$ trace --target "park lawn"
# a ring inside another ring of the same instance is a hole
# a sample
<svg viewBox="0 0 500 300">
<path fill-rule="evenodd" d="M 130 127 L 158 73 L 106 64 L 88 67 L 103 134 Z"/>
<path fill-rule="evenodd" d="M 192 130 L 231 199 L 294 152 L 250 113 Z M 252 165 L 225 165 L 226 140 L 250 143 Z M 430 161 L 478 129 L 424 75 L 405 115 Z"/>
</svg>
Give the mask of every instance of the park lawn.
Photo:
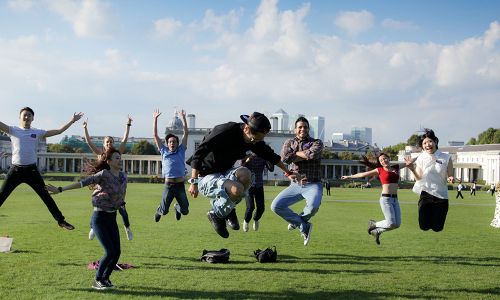
<svg viewBox="0 0 500 300">
<path fill-rule="evenodd" d="M 489 226 L 494 210 L 494 198 L 481 191 L 473 199 L 466 192 L 464 200 L 454 200 L 455 192 L 450 191 L 450 208 L 444 232 L 422 232 L 418 227 L 417 214 L 417 196 L 409 190 L 399 190 L 403 223 L 400 229 L 381 235 L 381 245 L 377 246 L 366 230 L 367 220 L 371 218 L 381 220 L 382 214 L 378 203 L 379 189 L 352 189 L 332 188 L 332 196 L 325 196 L 319 212 L 311 221 L 314 225 L 310 244 L 305 248 L 298 231 L 288 231 L 286 223 L 269 209 L 271 201 L 283 187 L 266 187 L 266 209 L 259 231 L 230 231 L 230 239 L 222 239 L 213 230 L 206 217 L 210 205 L 205 197 L 190 198 L 190 214 L 176 222 L 173 212 L 163 217 L 159 223 L 154 222 L 153 217 L 163 188 L 161 184 L 136 184 L 129 184 L 126 201 L 134 235 L 133 241 L 126 241 L 121 218 L 118 214 L 122 248 L 120 262 L 133 264 L 136 268 L 113 272 L 111 279 L 118 289 L 103 291 L 94 291 L 90 287 L 95 272 L 86 268 L 88 263 L 99 259 L 103 252 L 97 240 L 89 241 L 87 237 L 92 209 L 90 201 L 90 191 L 86 188 L 68 191 L 54 197 L 67 220 L 77 228 L 72 232 L 60 229 L 36 194 L 26 185 L 19 186 L 0 208 L 0 235 L 8 235 L 14 238 L 13 253 L 0 253 L 0 294 L 2 299 L 94 299 L 99 296 L 105 299 L 142 298 L 211 299 L 500 299 L 500 231 Z M 230 264 L 211 264 L 200 262 L 201 250 L 226 248 L 231 251 Z M 278 264 L 261 264 L 256 262 L 252 251 L 275 245 L 278 251 Z M 238 216 L 242 222 L 245 204 L 238 205 Z M 293 208 L 300 211 L 302 202 Z M 55 186 L 69 183 L 54 182 Z"/>
</svg>

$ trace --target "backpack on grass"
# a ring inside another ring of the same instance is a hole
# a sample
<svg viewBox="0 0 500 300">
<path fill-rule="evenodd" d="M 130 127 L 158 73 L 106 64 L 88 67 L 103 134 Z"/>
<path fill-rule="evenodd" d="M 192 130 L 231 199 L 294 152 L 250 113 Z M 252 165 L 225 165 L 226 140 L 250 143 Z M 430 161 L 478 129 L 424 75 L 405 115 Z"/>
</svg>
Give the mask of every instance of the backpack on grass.
<svg viewBox="0 0 500 300">
<path fill-rule="evenodd" d="M 224 249 L 216 250 L 203 250 L 201 261 L 207 262 L 210 263 L 228 263 L 230 255 L 230 251 L 227 249 L 222 248 Z"/>
<path fill-rule="evenodd" d="M 254 254 L 257 260 L 258 261 L 262 263 L 272 262 L 276 262 L 277 260 L 277 251 L 275 246 L 273 246 L 274 250 L 270 248 L 265 248 L 267 249 L 263 250 L 258 249 L 254 251 Z"/>
</svg>

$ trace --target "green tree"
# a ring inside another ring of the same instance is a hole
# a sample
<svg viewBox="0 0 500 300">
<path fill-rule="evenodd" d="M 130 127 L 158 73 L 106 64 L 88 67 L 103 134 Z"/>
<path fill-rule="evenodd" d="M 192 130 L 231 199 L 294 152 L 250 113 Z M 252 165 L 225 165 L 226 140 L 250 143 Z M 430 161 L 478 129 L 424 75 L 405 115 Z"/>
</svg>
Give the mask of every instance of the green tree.
<svg viewBox="0 0 500 300">
<path fill-rule="evenodd" d="M 73 148 L 69 147 L 68 145 L 56 144 L 48 144 L 47 150 L 48 152 L 59 153 L 73 153 L 75 152 Z"/>
<path fill-rule="evenodd" d="M 477 143 L 477 142 L 476 138 L 470 138 L 470 139 L 467 143 L 467 145 L 476 145 Z"/>
<path fill-rule="evenodd" d="M 408 138 L 407 143 L 407 145 L 412 146 L 417 146 L 420 140 L 420 137 L 416 134 L 414 134 Z"/>
<path fill-rule="evenodd" d="M 131 154 L 138 155 L 152 155 L 159 154 L 156 149 L 156 147 L 152 145 L 152 144 L 145 140 L 141 140 L 141 141 L 133 146 L 130 152 Z"/>
<path fill-rule="evenodd" d="M 495 143 L 495 138 L 496 132 L 499 130 L 492 128 L 488 128 L 487 130 L 483 132 L 478 135 L 478 144 L 487 144 L 500 143 L 500 141 L 496 141 Z"/>
<path fill-rule="evenodd" d="M 335 153 L 325 148 L 324 148 L 321 153 L 321 158 L 324 159 L 338 159 L 338 155 Z"/>
</svg>

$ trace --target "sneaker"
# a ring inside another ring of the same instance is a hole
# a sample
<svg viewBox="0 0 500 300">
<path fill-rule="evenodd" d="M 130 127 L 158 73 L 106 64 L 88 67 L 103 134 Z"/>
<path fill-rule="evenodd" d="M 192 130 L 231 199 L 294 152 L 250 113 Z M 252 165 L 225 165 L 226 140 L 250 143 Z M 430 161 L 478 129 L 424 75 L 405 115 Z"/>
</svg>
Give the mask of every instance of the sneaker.
<svg viewBox="0 0 500 300">
<path fill-rule="evenodd" d="M 259 222 L 258 220 L 254 220 L 253 226 L 253 230 L 256 231 L 259 229 Z"/>
<path fill-rule="evenodd" d="M 289 223 L 288 226 L 288 230 L 291 231 L 297 228 L 296 227 L 295 225 Z"/>
<path fill-rule="evenodd" d="M 377 245 L 380 245 L 380 237 L 381 233 L 377 230 L 372 230 L 370 234 L 373 236 Z"/>
<path fill-rule="evenodd" d="M 368 223 L 368 234 L 371 234 L 371 231 L 376 228 L 376 221 L 374 220 L 369 220 Z"/>
<path fill-rule="evenodd" d="M 127 240 L 132 240 L 133 238 L 133 234 L 130 228 L 131 227 L 125 227 L 126 237 L 127 235 Z"/>
<path fill-rule="evenodd" d="M 93 240 L 95 236 L 95 234 L 93 228 L 91 228 L 88 234 L 88 236 L 89 240 Z"/>
<path fill-rule="evenodd" d="M 64 220 L 59 222 L 58 223 L 59 227 L 69 230 L 71 230 L 75 229 L 75 227 Z"/>
<path fill-rule="evenodd" d="M 239 222 L 236 213 L 236 212 L 234 209 L 227 215 L 226 220 L 227 224 L 234 230 L 239 230 L 240 228 Z"/>
<path fill-rule="evenodd" d="M 248 232 L 249 228 L 249 223 L 244 220 L 243 225 L 243 230 L 244 232 Z"/>
<path fill-rule="evenodd" d="M 224 238 L 228 238 L 229 234 L 229 233 L 227 229 L 225 220 L 216 216 L 215 211 L 214 213 L 211 209 L 207 214 L 208 219 L 212 225 L 214 229 L 220 236 Z"/>
<path fill-rule="evenodd" d="M 175 214 L 176 220 L 180 220 L 182 215 L 180 209 L 180 205 L 176 203 L 174 206 L 175 212 Z"/>
<path fill-rule="evenodd" d="M 94 280 L 92 284 L 92 288 L 96 289 L 97 290 L 106 290 L 104 289 L 110 288 L 103 282 L 98 280 Z"/>
<path fill-rule="evenodd" d="M 155 222 L 159 222 L 159 221 L 161 217 L 161 215 L 157 213 L 156 212 L 154 218 Z"/>
<path fill-rule="evenodd" d="M 308 223 L 308 227 L 307 227 L 306 231 L 302 232 L 301 234 L 304 239 L 304 246 L 307 246 L 309 243 L 311 235 L 312 228 L 312 224 L 310 223 Z"/>
<path fill-rule="evenodd" d="M 109 279 L 105 279 L 101 280 L 101 283 L 105 285 L 108 288 L 113 288 L 115 287 Z"/>
</svg>

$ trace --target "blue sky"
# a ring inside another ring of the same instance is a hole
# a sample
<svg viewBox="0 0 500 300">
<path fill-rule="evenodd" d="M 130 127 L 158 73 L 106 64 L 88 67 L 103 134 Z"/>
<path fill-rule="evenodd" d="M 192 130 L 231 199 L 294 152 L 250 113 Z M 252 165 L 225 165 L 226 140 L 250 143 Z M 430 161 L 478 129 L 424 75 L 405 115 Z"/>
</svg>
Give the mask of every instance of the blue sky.
<svg viewBox="0 0 500 300">
<path fill-rule="evenodd" d="M 121 136 L 128 113 L 135 119 L 130 135 L 137 137 L 151 137 L 152 111 L 157 107 L 164 113 L 160 118 L 160 126 L 168 124 L 176 107 L 196 115 L 198 127 L 209 127 L 228 121 L 237 121 L 240 114 L 260 111 L 269 114 L 282 108 L 292 116 L 300 114 L 325 116 L 327 141 L 333 132 L 349 132 L 353 126 L 373 127 L 373 140 L 381 146 L 393 145 L 403 141 L 421 127 L 433 128 L 443 143 L 450 140 L 467 141 L 489 127 L 500 127 L 498 103 L 500 96 L 500 1 L 276 1 L 188 1 L 13 0 L 0 3 L 0 122 L 17 126 L 19 108 L 30 105 L 36 112 L 34 127 L 53 129 L 65 123 L 75 111 L 83 111 L 88 119 L 91 134 Z M 67 134 L 84 134 L 80 123 L 67 130 Z"/>
</svg>

